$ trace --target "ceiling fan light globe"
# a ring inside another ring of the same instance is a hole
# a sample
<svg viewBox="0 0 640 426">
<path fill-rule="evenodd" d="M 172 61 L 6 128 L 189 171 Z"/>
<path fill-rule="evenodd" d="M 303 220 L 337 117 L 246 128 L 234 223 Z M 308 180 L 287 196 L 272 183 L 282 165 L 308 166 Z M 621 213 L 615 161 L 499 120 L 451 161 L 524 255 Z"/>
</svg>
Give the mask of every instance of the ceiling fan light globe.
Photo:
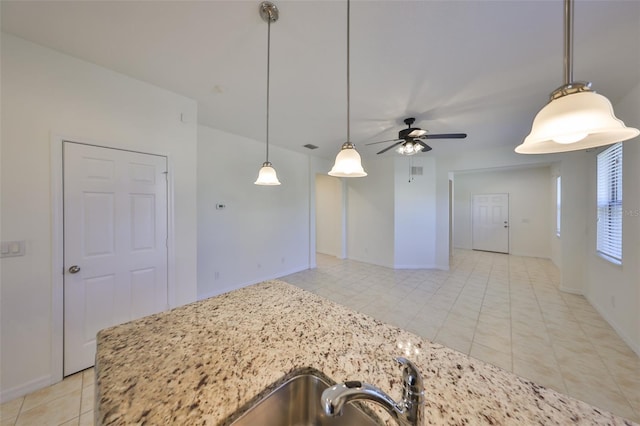
<svg viewBox="0 0 640 426">
<path fill-rule="evenodd" d="M 281 185 L 281 183 L 278 179 L 277 174 L 275 170 L 270 163 L 265 162 L 259 171 L 258 179 L 253 184 L 259 185 L 270 186 Z"/>
<path fill-rule="evenodd" d="M 608 145 L 633 138 L 640 134 L 638 129 L 627 127 L 622 121 L 615 117 L 611 103 L 607 98 L 594 92 L 580 92 L 559 97 L 551 101 L 541 109 L 534 119 L 531 131 L 522 144 L 515 148 L 515 152 L 523 154 L 538 154 L 555 153 L 581 150 Z"/>
<path fill-rule="evenodd" d="M 414 155 L 422 151 L 422 146 L 416 143 L 408 142 L 404 144 L 399 146 L 395 151 L 400 154 L 403 155 L 409 156 Z"/>
<path fill-rule="evenodd" d="M 363 177 L 368 175 L 364 170 L 361 163 L 361 157 L 354 147 L 352 145 L 348 147 L 343 147 L 337 155 L 335 162 L 331 170 L 328 174 L 335 177 Z"/>
</svg>

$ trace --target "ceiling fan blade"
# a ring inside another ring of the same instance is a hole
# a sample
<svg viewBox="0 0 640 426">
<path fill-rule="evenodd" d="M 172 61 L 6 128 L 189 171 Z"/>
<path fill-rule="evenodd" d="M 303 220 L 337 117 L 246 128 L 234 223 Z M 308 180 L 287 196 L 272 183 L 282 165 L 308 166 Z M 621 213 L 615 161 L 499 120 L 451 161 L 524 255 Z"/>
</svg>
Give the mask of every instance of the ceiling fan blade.
<svg viewBox="0 0 640 426">
<path fill-rule="evenodd" d="M 419 140 L 415 141 L 420 145 L 423 147 L 422 148 L 421 152 L 427 152 L 433 149 L 430 146 L 423 142 Z"/>
<path fill-rule="evenodd" d="M 364 144 L 367 145 L 371 145 L 383 143 L 394 142 L 399 141 L 403 141 L 403 139 L 400 139 L 396 138 L 394 139 L 381 141 Z"/>
<path fill-rule="evenodd" d="M 427 134 L 421 137 L 421 138 L 428 139 L 463 139 L 467 137 L 467 133 L 450 133 L 446 134 Z"/>
<path fill-rule="evenodd" d="M 400 140 L 395 143 L 384 149 L 378 152 L 377 153 L 377 154 L 381 154 L 388 151 L 389 150 L 403 143 L 404 141 L 405 140 Z"/>
</svg>

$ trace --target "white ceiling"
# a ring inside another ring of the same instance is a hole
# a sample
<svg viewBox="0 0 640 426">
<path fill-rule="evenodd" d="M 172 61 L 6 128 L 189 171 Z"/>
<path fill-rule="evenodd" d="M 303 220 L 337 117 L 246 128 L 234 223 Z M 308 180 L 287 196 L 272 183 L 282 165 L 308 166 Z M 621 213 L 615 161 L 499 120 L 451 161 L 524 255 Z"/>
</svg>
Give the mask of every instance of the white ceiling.
<svg viewBox="0 0 640 426">
<path fill-rule="evenodd" d="M 467 140 L 429 140 L 434 150 L 424 155 L 500 145 L 517 146 L 529 131 L 533 116 L 547 100 L 548 94 L 562 83 L 563 9 L 562 0 L 447 1 L 353 1 L 351 5 L 351 138 L 363 156 L 374 156 L 384 145 L 364 146 L 368 142 L 395 138 L 406 116 L 416 116 L 417 125 L 433 133 L 468 132 Z M 198 100 L 198 123 L 261 141 L 265 141 L 267 24 L 258 16 L 259 1 L 1 1 L 2 30 Z M 301 146 L 310 143 L 321 147 L 312 154 L 332 158 L 346 138 L 346 2 L 321 0 L 275 1 L 281 17 L 271 28 L 271 80 L 270 143 L 302 152 L 310 152 Z M 575 79 L 592 81 L 595 89 L 615 103 L 640 81 L 640 1 L 575 1 Z"/>
</svg>

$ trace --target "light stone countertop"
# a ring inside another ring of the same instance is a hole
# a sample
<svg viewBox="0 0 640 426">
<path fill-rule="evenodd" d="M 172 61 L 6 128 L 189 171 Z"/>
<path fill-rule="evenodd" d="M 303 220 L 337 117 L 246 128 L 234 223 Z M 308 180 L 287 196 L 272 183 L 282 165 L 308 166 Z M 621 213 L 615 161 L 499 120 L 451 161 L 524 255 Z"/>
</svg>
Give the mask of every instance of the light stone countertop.
<svg viewBox="0 0 640 426">
<path fill-rule="evenodd" d="M 633 423 L 577 400 L 538 385 L 520 377 L 344 307 L 281 281 L 269 281 L 107 329 L 99 332 L 96 360 L 96 425 L 208 425 L 227 424 L 263 395 L 300 369 L 310 368 L 318 370 L 335 381 L 360 380 L 378 386 L 397 400 L 401 394 L 400 370 L 392 358 L 401 355 L 411 359 L 422 373 L 425 386 L 425 417 L 427 424 L 446 425 L 533 425 L 601 424 L 629 425 Z M 387 417 L 388 424 L 396 424 Z"/>
</svg>

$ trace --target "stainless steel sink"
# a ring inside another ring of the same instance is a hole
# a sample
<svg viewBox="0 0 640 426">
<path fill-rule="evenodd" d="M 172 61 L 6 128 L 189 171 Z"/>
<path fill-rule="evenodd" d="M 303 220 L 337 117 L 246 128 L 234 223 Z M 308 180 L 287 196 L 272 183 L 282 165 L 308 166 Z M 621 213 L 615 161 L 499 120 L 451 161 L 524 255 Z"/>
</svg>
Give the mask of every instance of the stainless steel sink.
<svg viewBox="0 0 640 426">
<path fill-rule="evenodd" d="M 381 423 L 375 415 L 367 413 L 354 405 L 349 405 L 344 408 L 342 416 L 336 417 L 330 417 L 325 415 L 321 406 L 320 400 L 322 392 L 330 386 L 327 380 L 315 374 L 306 373 L 292 377 L 254 405 L 231 424 L 233 426 L 336 426 L 344 425 L 357 426 L 365 426 L 380 425 Z"/>
</svg>

